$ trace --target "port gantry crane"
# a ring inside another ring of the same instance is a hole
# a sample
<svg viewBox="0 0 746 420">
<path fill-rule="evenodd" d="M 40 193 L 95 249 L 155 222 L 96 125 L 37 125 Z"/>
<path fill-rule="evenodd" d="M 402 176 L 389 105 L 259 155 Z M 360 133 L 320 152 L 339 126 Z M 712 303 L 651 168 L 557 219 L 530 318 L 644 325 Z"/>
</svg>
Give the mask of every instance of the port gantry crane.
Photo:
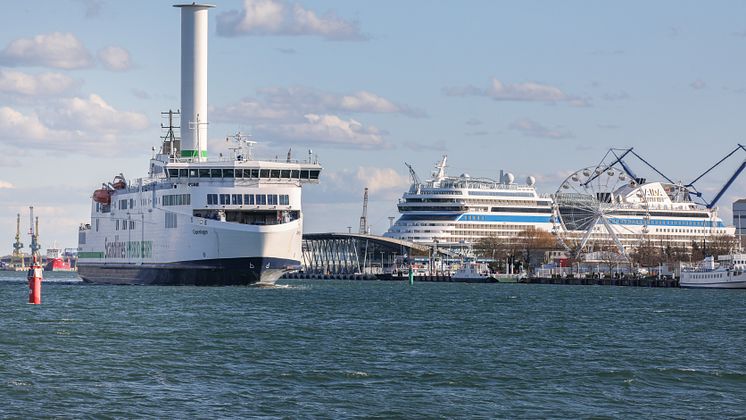
<svg viewBox="0 0 746 420">
<path fill-rule="evenodd" d="M 15 237 L 15 241 L 13 244 L 13 250 L 11 258 L 11 264 L 14 268 L 18 268 L 25 269 L 25 261 L 24 256 L 22 250 L 24 246 L 20 241 L 20 212 L 17 216 L 17 228 Z"/>
<path fill-rule="evenodd" d="M 363 209 L 362 216 L 360 217 L 359 234 L 367 234 L 368 232 L 367 218 L 368 202 L 368 187 L 365 187 L 364 193 L 363 204 Z"/>
</svg>

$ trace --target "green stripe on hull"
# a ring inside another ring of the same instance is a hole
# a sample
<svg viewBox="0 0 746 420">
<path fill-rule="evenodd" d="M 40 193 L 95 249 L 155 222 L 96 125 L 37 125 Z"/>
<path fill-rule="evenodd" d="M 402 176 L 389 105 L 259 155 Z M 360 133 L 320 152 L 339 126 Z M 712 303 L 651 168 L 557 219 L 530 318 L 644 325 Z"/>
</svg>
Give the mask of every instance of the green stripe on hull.
<svg viewBox="0 0 746 420">
<path fill-rule="evenodd" d="M 201 152 L 197 150 L 181 150 L 181 157 L 184 158 L 192 158 L 197 157 L 201 155 L 201 157 L 206 158 L 207 156 L 207 151 L 205 150 L 201 151 Z"/>
<path fill-rule="evenodd" d="M 104 253 L 102 252 L 79 252 L 78 254 L 78 258 L 102 258 L 104 257 Z"/>
</svg>

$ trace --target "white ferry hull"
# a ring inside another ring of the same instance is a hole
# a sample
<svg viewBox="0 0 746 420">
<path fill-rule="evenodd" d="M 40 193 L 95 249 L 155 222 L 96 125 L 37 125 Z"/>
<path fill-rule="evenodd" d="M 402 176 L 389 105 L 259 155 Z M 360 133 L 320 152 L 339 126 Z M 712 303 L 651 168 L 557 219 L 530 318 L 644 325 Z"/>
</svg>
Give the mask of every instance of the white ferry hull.
<svg viewBox="0 0 746 420">
<path fill-rule="evenodd" d="M 285 273 L 301 269 L 302 220 L 272 226 L 252 226 L 194 218 L 194 222 L 170 233 L 168 228 L 143 232 L 134 231 L 125 239 L 117 235 L 112 238 L 90 232 L 78 263 L 79 276 L 86 282 L 104 284 L 185 285 L 248 285 L 252 284 L 271 285 Z M 143 240 L 137 240 L 142 234 Z"/>
</svg>

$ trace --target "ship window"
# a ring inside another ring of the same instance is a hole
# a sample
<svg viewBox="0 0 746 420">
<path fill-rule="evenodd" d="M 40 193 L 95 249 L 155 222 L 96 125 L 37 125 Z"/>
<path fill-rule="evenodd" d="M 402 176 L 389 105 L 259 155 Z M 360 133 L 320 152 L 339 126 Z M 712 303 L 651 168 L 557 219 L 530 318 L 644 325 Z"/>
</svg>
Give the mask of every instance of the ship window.
<svg viewBox="0 0 746 420">
<path fill-rule="evenodd" d="M 257 194 L 256 197 L 256 204 L 259 205 L 265 205 L 267 204 L 266 195 L 262 194 Z"/>
<path fill-rule="evenodd" d="M 244 203 L 247 205 L 254 205 L 254 195 L 252 194 L 244 194 Z"/>
<path fill-rule="evenodd" d="M 174 169 L 170 168 L 168 170 L 168 176 L 171 177 L 178 177 L 178 169 Z"/>
<path fill-rule="evenodd" d="M 220 203 L 221 205 L 225 205 L 230 204 L 230 194 L 220 194 Z"/>
<path fill-rule="evenodd" d="M 129 199 L 129 208 L 134 208 L 134 199 Z"/>
<path fill-rule="evenodd" d="M 175 213 L 167 212 L 165 214 L 165 228 L 176 228 L 177 226 L 177 216 Z"/>
<path fill-rule="evenodd" d="M 210 205 L 217 205 L 218 203 L 218 199 L 217 194 L 207 194 L 207 204 Z"/>
<path fill-rule="evenodd" d="M 210 169 L 199 169 L 199 177 L 202 178 L 209 178 L 210 176 Z"/>
<path fill-rule="evenodd" d="M 119 220 L 115 220 L 115 230 L 119 230 Z"/>
<path fill-rule="evenodd" d="M 211 169 L 211 177 L 214 178 L 221 178 L 222 176 L 221 169 Z"/>
<path fill-rule="evenodd" d="M 198 170 L 196 169 L 189 169 L 189 176 L 190 178 L 194 178 L 198 177 Z"/>
<path fill-rule="evenodd" d="M 310 173 L 310 179 L 314 179 L 315 180 L 319 178 L 319 175 L 320 171 L 318 170 L 311 170 Z"/>
<path fill-rule="evenodd" d="M 242 172 L 242 177 L 245 178 L 250 178 L 251 176 L 251 171 L 248 169 L 243 169 Z M 238 169 L 236 173 L 238 176 Z"/>
<path fill-rule="evenodd" d="M 260 173 L 259 169 L 252 169 L 251 172 L 251 178 L 259 178 L 259 173 Z"/>
<path fill-rule="evenodd" d="M 233 178 L 234 176 L 234 170 L 232 169 L 223 169 L 223 177 L 226 178 Z"/>
<path fill-rule="evenodd" d="M 179 177 L 186 178 L 188 177 L 188 169 L 179 169 Z"/>
<path fill-rule="evenodd" d="M 135 229 L 135 223 L 134 221 L 130 221 L 129 224 L 129 229 L 131 230 Z"/>
<path fill-rule="evenodd" d="M 290 170 L 282 170 L 281 173 L 281 178 L 282 178 L 286 179 L 291 177 L 290 172 Z"/>
<path fill-rule="evenodd" d="M 280 178 L 280 170 L 271 170 L 270 174 L 270 178 Z"/>
<path fill-rule="evenodd" d="M 268 196 L 267 194 L 268 204 L 269 205 L 277 205 L 278 203 L 278 196 L 273 194 L 269 194 Z"/>
<path fill-rule="evenodd" d="M 290 177 L 293 179 L 298 179 L 300 176 L 300 171 L 298 170 L 292 170 L 291 173 Z"/>
<path fill-rule="evenodd" d="M 289 205 L 289 195 L 280 195 L 279 198 L 279 204 L 282 205 Z"/>
<path fill-rule="evenodd" d="M 232 205 L 242 205 L 243 203 L 243 196 L 240 194 L 232 194 L 231 199 L 232 197 Z"/>
<path fill-rule="evenodd" d="M 97 233 L 99 230 L 99 220 L 101 219 L 96 219 L 96 223 L 95 224 Z"/>
<path fill-rule="evenodd" d="M 270 174 L 270 170 L 266 169 L 261 169 L 260 172 L 260 178 L 269 178 Z"/>
<path fill-rule="evenodd" d="M 307 170 L 301 170 L 300 173 L 300 178 L 303 179 L 309 179 L 309 171 Z"/>
</svg>

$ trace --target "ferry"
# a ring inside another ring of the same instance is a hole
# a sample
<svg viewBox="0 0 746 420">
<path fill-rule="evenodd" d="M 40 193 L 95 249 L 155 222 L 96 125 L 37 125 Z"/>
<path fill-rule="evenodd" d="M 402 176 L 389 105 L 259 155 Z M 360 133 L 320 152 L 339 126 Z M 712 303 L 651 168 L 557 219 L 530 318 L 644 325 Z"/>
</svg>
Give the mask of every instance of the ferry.
<svg viewBox="0 0 746 420">
<path fill-rule="evenodd" d="M 203 285 L 271 285 L 285 273 L 300 269 L 303 222 L 301 203 L 302 184 L 317 184 L 322 167 L 311 151 L 303 161 L 293 160 L 289 151 L 286 160 L 256 160 L 253 155 L 254 142 L 239 133 L 228 138 L 234 142 L 230 156 L 207 159 L 207 30 L 209 5 L 180 4 L 182 22 L 181 55 L 181 112 L 168 112 L 168 124 L 161 148 L 150 160 L 148 176 L 132 179 L 120 174 L 94 191 L 91 202 L 91 219 L 79 227 L 78 273 L 85 282 L 112 284 Z"/>
<path fill-rule="evenodd" d="M 689 288 L 720 288 L 741 289 L 746 288 L 746 254 L 734 254 L 726 256 L 719 256 L 719 264 L 715 262 L 714 256 L 707 256 L 699 266 L 694 268 L 686 268 L 681 270 L 680 279 L 680 287 Z"/>
<path fill-rule="evenodd" d="M 513 238 L 521 231 L 531 226 L 548 232 L 552 230 L 553 203 L 550 196 L 538 194 L 535 188 L 535 177 L 528 176 L 524 185 L 515 184 L 515 175 L 501 171 L 498 179 L 472 177 L 465 173 L 458 176 L 449 176 L 446 172 L 448 155 L 444 155 L 436 165 L 431 179 L 421 182 L 413 168 L 408 164 L 412 184 L 399 201 L 398 208 L 401 215 L 383 236 L 450 249 L 461 254 L 467 254 L 474 243 L 485 237 Z"/>
</svg>

